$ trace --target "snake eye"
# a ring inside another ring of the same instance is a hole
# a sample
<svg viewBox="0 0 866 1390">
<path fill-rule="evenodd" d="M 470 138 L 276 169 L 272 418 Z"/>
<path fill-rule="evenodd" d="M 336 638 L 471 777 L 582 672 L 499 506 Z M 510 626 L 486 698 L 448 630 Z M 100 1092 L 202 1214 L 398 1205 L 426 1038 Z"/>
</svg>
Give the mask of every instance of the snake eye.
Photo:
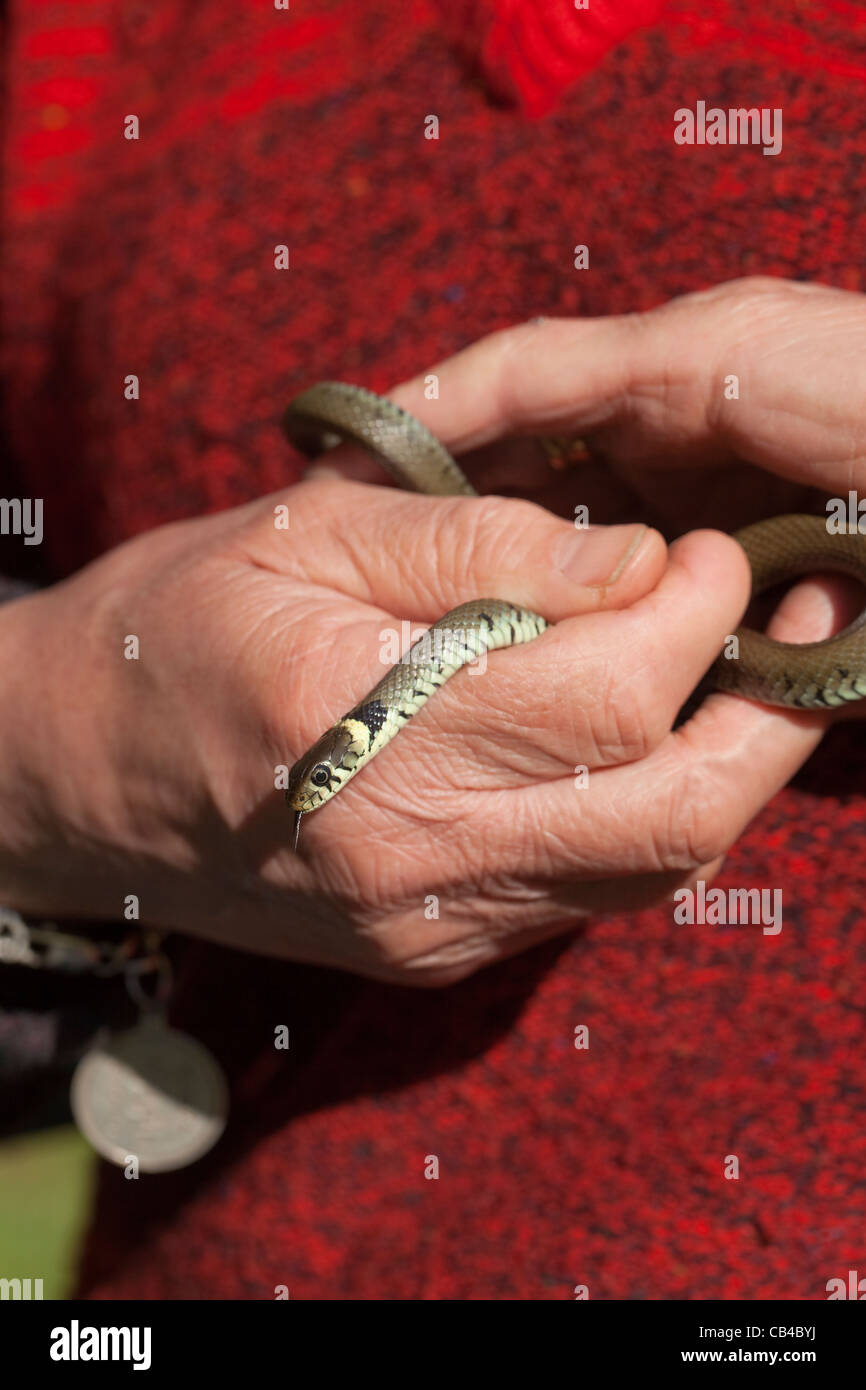
<svg viewBox="0 0 866 1390">
<path fill-rule="evenodd" d="M 315 786 L 322 787 L 328 784 L 330 780 L 330 772 L 325 764 L 320 764 L 315 767 L 310 775 L 310 780 Z"/>
</svg>

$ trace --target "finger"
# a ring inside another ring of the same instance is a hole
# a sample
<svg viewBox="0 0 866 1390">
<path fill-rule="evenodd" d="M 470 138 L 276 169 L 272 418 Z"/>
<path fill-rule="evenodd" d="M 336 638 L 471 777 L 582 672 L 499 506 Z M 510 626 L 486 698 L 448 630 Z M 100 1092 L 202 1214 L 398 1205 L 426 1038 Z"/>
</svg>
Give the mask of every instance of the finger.
<svg viewBox="0 0 866 1390">
<path fill-rule="evenodd" d="M 267 499 L 258 526 L 247 533 L 247 543 L 260 562 L 264 556 L 287 577 L 369 602 L 374 608 L 429 624 L 460 603 L 484 596 L 507 598 L 556 622 L 569 615 L 624 606 L 652 588 L 664 568 L 666 549 L 661 536 L 641 524 L 581 528 L 521 499 L 431 497 L 331 480 L 300 485 L 293 490 L 291 529 L 277 533 L 270 521 L 271 499 Z"/>
<path fill-rule="evenodd" d="M 821 640 L 840 631 L 864 613 L 864 595 L 862 586 L 846 576 L 828 574 L 815 576 L 798 583 L 786 593 L 773 614 L 767 631 L 779 641 L 796 644 Z M 866 719 L 866 699 L 860 699 L 843 705 L 828 713 L 833 722 Z"/>
<path fill-rule="evenodd" d="M 386 486 L 397 487 L 396 483 L 389 475 L 383 466 L 372 454 L 355 444 L 346 442 L 335 447 L 311 463 L 306 463 L 301 476 L 305 481 L 316 481 L 340 479 Z"/>
<path fill-rule="evenodd" d="M 500 909 L 493 915 L 489 900 L 466 896 L 464 884 L 458 896 L 441 895 L 438 905 L 440 916 L 432 921 L 420 916 L 414 907 L 390 915 L 388 922 L 387 960 L 378 964 L 375 975 L 405 984 L 435 988 L 460 980 L 483 966 L 523 952 L 540 943 L 570 933 L 587 924 L 594 914 L 617 912 L 637 912 L 669 902 L 672 913 L 676 893 L 695 889 L 699 880 L 709 887 L 725 862 L 721 858 L 690 873 L 675 872 L 578 883 L 569 882 L 553 886 L 540 895 L 526 894 L 519 913 Z"/>
<path fill-rule="evenodd" d="M 559 782 L 553 789 L 553 814 L 561 830 L 559 853 L 554 860 L 562 869 L 568 861 L 579 877 L 584 861 L 588 870 L 600 852 L 612 873 L 666 872 L 701 865 L 725 854 L 755 815 L 793 776 L 819 744 L 831 718 L 822 711 L 796 711 L 766 706 L 729 694 L 711 695 L 689 721 L 674 731 L 642 763 L 598 771 L 590 776 L 591 793 L 578 803 Z M 818 640 L 830 634 L 832 606 L 811 603 L 808 585 L 792 592 L 788 612 L 770 622 L 767 633 L 779 639 L 781 630 L 802 640 Z M 544 810 L 540 801 L 523 809 L 533 823 Z M 623 825 L 632 827 L 632 837 L 622 835 Z M 798 624 L 792 629 L 792 615 L 796 607 Z"/>
<path fill-rule="evenodd" d="M 767 630 L 777 641 L 796 645 L 820 640 L 839 631 L 858 617 L 864 610 L 864 596 L 862 588 L 857 582 L 844 575 L 815 575 L 799 582 L 785 594 L 774 610 Z"/>
<path fill-rule="evenodd" d="M 279 723 L 287 746 L 299 752 L 370 690 L 426 627 L 463 602 L 482 597 L 503 598 L 555 622 L 563 617 L 628 604 L 651 589 L 664 569 L 666 548 L 659 534 L 640 526 L 579 529 L 528 502 L 507 499 L 425 498 L 392 490 L 332 481 L 303 484 L 292 490 L 290 530 L 276 532 L 271 517 L 273 499 L 266 499 L 258 522 L 248 527 L 240 541 L 261 576 L 257 601 L 258 615 L 280 611 L 281 640 L 266 647 L 271 669 L 262 673 L 262 643 L 248 643 L 236 677 L 265 692 L 268 702 L 285 685 L 287 652 L 292 654 L 291 682 L 296 697 L 288 709 L 281 701 Z M 275 709 L 264 709 L 269 727 L 276 719 Z"/>
<path fill-rule="evenodd" d="M 642 911 L 669 904 L 673 909 L 676 894 L 685 889 L 694 891 L 699 881 L 709 886 L 725 865 L 725 856 L 719 856 L 711 862 L 689 870 L 676 869 L 664 872 L 639 874 L 585 881 L 569 881 L 550 890 L 550 896 L 565 909 L 572 909 L 583 915 L 590 915 Z"/>
<path fill-rule="evenodd" d="M 861 295 L 755 277 L 673 301 L 647 313 L 586 320 L 545 318 L 494 333 L 391 392 L 391 398 L 414 414 L 458 454 L 511 432 L 588 435 L 622 452 L 664 453 L 668 461 L 736 455 L 795 480 L 826 487 L 829 461 L 834 459 L 839 487 L 855 486 L 866 460 L 866 426 L 850 405 L 862 392 L 862 364 L 866 350 L 866 313 Z M 438 399 L 428 399 L 430 375 L 438 380 Z"/>
<path fill-rule="evenodd" d="M 527 646 L 489 654 L 487 666 L 476 675 L 462 671 L 429 702 L 400 737 L 379 754 L 349 795 L 329 806 L 329 823 L 311 827 L 308 846 L 320 830 L 330 844 L 351 836 L 360 816 L 373 834 L 388 834 L 399 825 L 403 834 L 435 835 L 440 824 L 459 823 L 467 812 L 476 826 L 476 801 L 486 829 L 463 840 L 480 851 L 503 840 L 503 820 L 496 797 L 502 790 L 554 779 L 573 785 L 577 768 L 640 758 L 668 734 L 674 717 L 738 621 L 748 598 L 749 570 L 740 547 L 719 532 L 688 536 L 675 544 L 660 583 L 628 610 L 569 619 Z"/>
<path fill-rule="evenodd" d="M 691 870 L 726 853 L 752 819 L 809 757 L 821 739 L 826 719 L 819 715 L 779 711 L 768 717 L 777 726 L 770 735 L 766 709 L 726 696 L 713 696 L 690 721 L 672 734 L 644 761 L 590 773 L 587 790 L 577 792 L 563 781 L 512 793 L 516 839 L 540 835 L 542 826 L 549 873 L 598 879 L 600 864 L 609 875 L 660 873 Z"/>
<path fill-rule="evenodd" d="M 549 805 L 540 787 L 516 794 L 516 835 L 529 836 L 541 820 L 556 827 L 544 838 L 552 870 L 597 878 L 599 861 L 613 874 L 669 873 L 705 864 L 725 854 L 749 822 L 815 751 L 832 717 L 826 713 L 772 708 L 725 693 L 709 697 L 691 720 L 672 733 L 641 763 L 595 771 L 579 789 L 562 781 L 552 785 Z M 811 580 L 792 589 L 766 629 L 777 641 L 820 641 L 852 617 L 853 593 L 836 586 L 834 578 Z"/>
<path fill-rule="evenodd" d="M 743 552 L 729 537 L 712 532 L 691 534 L 670 548 L 667 569 L 655 588 L 624 611 L 590 614 L 568 619 L 527 647 L 491 654 L 483 668 L 472 669 L 447 685 L 413 724 L 413 740 L 406 739 L 397 755 L 409 781 L 417 780 L 434 759 L 437 773 L 454 790 L 513 787 L 574 772 L 580 767 L 596 768 L 642 759 L 668 735 L 678 713 L 739 622 L 749 596 L 750 574 Z M 392 769 L 380 758 L 382 781 L 389 786 Z"/>
</svg>

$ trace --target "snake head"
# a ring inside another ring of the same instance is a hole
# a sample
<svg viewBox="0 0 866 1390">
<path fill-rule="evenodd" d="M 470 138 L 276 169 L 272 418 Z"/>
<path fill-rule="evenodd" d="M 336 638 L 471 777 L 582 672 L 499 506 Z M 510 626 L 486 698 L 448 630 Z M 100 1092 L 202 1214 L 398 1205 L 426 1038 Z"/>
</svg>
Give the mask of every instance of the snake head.
<svg viewBox="0 0 866 1390">
<path fill-rule="evenodd" d="M 352 758 L 346 759 L 352 744 L 352 732 L 339 724 L 326 732 L 290 770 L 285 796 L 288 805 L 295 813 L 295 848 L 297 846 L 301 815 L 319 808 L 338 791 L 351 773 Z"/>
</svg>

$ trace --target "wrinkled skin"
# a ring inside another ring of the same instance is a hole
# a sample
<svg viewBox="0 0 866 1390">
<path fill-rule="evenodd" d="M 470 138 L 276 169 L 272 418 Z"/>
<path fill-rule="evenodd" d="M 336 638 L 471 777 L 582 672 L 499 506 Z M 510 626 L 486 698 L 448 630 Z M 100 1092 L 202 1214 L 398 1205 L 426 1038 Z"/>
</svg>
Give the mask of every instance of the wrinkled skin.
<svg viewBox="0 0 866 1390">
<path fill-rule="evenodd" d="M 325 964 L 398 982 L 440 986 L 604 910 L 662 902 L 677 886 L 711 876 L 744 826 L 813 751 L 830 717 L 766 709 L 729 695 L 713 695 L 690 722 L 671 732 L 676 713 L 745 610 L 750 578 L 740 548 L 718 531 L 693 531 L 667 548 L 653 524 L 673 536 L 695 525 L 732 529 L 750 519 L 801 508 L 811 486 L 830 496 L 865 487 L 863 397 L 866 303 L 860 295 L 780 281 L 745 280 L 673 302 L 647 314 L 591 321 L 547 320 L 491 335 L 437 368 L 440 399 L 425 400 L 422 375 L 390 393 L 462 455 L 476 486 L 530 497 L 418 498 L 383 485 L 374 463 L 344 448 L 297 486 L 229 513 L 163 528 L 119 547 L 64 584 L 0 609 L 0 900 L 25 912 L 120 920 L 125 895 L 138 894 L 144 921 L 264 953 Z M 381 676 L 380 633 L 407 618 L 422 626 L 467 599 L 490 594 L 509 598 L 546 615 L 557 626 L 527 646 L 493 654 L 483 675 L 460 673 L 338 799 L 305 820 L 300 856 L 291 854 L 291 817 L 274 770 L 289 765 Z M 851 595 L 839 581 L 813 580 L 789 594 L 769 630 L 791 641 L 825 636 L 847 616 Z M 530 435 L 580 433 L 591 443 L 592 463 L 565 473 L 550 470 Z M 628 522 L 622 528 L 579 531 L 567 519 L 584 502 L 594 522 Z M 290 530 L 274 528 L 274 506 L 289 504 Z M 726 401 L 723 381 L 738 374 L 741 399 Z M 139 637 L 139 660 L 123 658 L 127 635 Z M 574 785 L 577 766 L 589 768 L 588 787 Z"/>
</svg>

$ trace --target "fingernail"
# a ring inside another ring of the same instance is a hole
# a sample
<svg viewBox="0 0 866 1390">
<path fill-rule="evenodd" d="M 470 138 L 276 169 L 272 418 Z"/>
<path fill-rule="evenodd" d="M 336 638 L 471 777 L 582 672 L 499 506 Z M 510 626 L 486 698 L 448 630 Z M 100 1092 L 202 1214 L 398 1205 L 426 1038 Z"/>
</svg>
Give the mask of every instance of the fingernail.
<svg viewBox="0 0 866 1390">
<path fill-rule="evenodd" d="M 575 531 L 574 535 L 569 537 L 560 569 L 569 579 L 589 587 L 605 587 L 616 582 L 638 549 L 648 529 L 646 525 L 616 525 Z"/>
</svg>

